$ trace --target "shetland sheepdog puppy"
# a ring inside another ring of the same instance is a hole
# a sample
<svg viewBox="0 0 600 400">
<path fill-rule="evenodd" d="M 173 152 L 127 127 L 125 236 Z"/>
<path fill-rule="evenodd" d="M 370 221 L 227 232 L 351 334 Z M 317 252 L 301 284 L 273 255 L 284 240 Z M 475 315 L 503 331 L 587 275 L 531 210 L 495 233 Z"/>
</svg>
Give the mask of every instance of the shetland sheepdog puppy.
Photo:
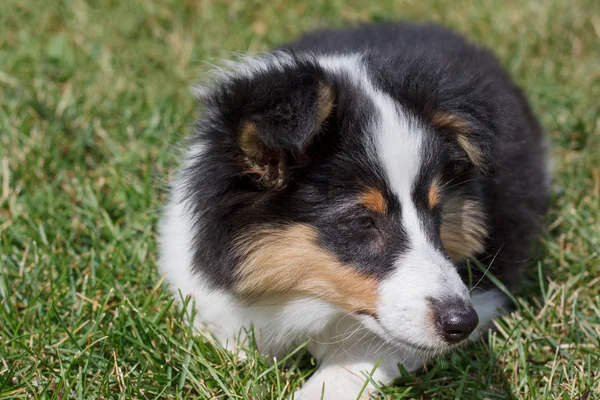
<svg viewBox="0 0 600 400">
<path fill-rule="evenodd" d="M 356 399 L 371 372 L 371 380 L 385 385 L 399 376 L 398 364 L 415 371 L 433 357 L 452 351 L 490 327 L 492 318 L 509 305 L 504 294 L 485 275 L 492 274 L 510 290 L 530 258 L 548 202 L 547 141 L 525 98 L 489 51 L 436 24 L 388 23 L 311 32 L 294 42 L 217 71 L 212 82 L 195 89 L 202 111 L 187 142 L 160 226 L 160 268 L 177 299 L 190 295 L 196 311 L 194 325 L 233 351 L 253 333 L 261 353 L 279 359 L 294 346 L 308 340 L 307 350 L 318 360 L 319 368 L 293 397 L 305 399 Z M 368 397 L 374 386 L 369 382 L 362 396 Z"/>
</svg>

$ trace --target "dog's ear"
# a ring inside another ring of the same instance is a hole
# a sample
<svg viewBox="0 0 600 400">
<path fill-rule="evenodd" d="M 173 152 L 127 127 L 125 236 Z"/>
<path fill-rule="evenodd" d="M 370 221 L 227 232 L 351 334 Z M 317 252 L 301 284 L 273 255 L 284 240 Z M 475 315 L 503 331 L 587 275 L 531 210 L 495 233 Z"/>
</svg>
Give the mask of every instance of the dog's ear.
<svg viewBox="0 0 600 400">
<path fill-rule="evenodd" d="M 234 134 L 234 142 L 237 148 L 238 159 L 245 175 L 250 177 L 254 185 L 263 190 L 279 190 L 285 188 L 292 176 L 293 170 L 307 161 L 307 150 L 334 109 L 335 96 L 333 86 L 327 83 L 322 72 L 314 68 L 303 68 L 296 66 L 277 68 L 257 72 L 249 76 L 234 77 L 221 87 L 219 98 L 219 109 L 229 128 Z"/>
<path fill-rule="evenodd" d="M 489 158 L 491 153 L 490 149 L 493 145 L 493 136 L 487 128 L 472 118 L 457 112 L 439 111 L 432 112 L 431 121 L 434 126 L 448 141 L 449 146 L 447 148 L 450 155 L 450 161 L 454 163 L 459 172 L 464 172 L 465 168 L 472 169 L 484 175 L 490 172 L 491 168 L 491 163 Z"/>
<path fill-rule="evenodd" d="M 263 97 L 256 97 L 251 107 L 252 111 L 240 123 L 237 135 L 238 144 L 244 159 L 245 173 L 250 174 L 258 186 L 265 189 L 283 189 L 291 177 L 291 169 L 306 161 L 306 151 L 332 110 L 334 97 L 332 88 L 325 83 L 305 81 L 298 82 L 298 86 L 277 87 Z"/>
</svg>

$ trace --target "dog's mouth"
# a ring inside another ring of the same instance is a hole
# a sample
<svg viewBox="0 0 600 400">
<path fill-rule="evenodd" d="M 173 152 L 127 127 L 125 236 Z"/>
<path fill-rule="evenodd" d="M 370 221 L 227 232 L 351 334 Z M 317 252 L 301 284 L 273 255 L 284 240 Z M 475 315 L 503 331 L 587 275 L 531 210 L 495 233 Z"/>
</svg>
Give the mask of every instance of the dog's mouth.
<svg viewBox="0 0 600 400">
<path fill-rule="evenodd" d="M 385 333 L 382 336 L 385 341 L 392 345 L 405 347 L 418 352 L 426 354 L 429 356 L 436 355 L 441 355 L 459 347 L 465 343 L 463 342 L 453 344 L 447 343 L 440 340 L 438 341 L 439 345 L 431 345 L 419 343 L 416 343 L 410 340 L 401 338 L 393 334 L 382 324 L 378 321 L 376 321 L 377 326 Z"/>
<path fill-rule="evenodd" d="M 420 352 L 440 354 L 446 352 L 438 347 L 429 346 L 421 344 L 412 343 L 412 342 L 394 337 L 393 338 L 389 337 L 384 339 L 391 343 L 396 345 L 400 345 L 404 347 L 407 347 Z"/>
</svg>

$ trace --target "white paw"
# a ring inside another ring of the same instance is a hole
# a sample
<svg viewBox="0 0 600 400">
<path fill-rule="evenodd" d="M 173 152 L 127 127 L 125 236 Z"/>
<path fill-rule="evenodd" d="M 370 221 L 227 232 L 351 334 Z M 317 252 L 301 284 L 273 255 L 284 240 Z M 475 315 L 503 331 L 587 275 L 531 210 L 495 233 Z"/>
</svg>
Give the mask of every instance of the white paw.
<svg viewBox="0 0 600 400">
<path fill-rule="evenodd" d="M 346 388 L 337 388 L 333 390 L 330 388 L 324 388 L 323 386 L 311 385 L 311 387 L 302 388 L 294 393 L 290 399 L 299 400 L 354 400 L 358 399 L 362 400 L 366 400 L 370 399 L 369 395 L 366 389 L 358 398 L 361 388 L 357 388 L 357 390 Z"/>
<path fill-rule="evenodd" d="M 300 390 L 296 391 L 290 399 L 299 400 L 369 400 L 369 393 L 374 389 L 370 384 L 363 390 L 364 384 L 367 378 L 359 373 L 351 372 L 342 367 L 337 366 L 331 367 L 321 368 L 304 384 Z"/>
</svg>

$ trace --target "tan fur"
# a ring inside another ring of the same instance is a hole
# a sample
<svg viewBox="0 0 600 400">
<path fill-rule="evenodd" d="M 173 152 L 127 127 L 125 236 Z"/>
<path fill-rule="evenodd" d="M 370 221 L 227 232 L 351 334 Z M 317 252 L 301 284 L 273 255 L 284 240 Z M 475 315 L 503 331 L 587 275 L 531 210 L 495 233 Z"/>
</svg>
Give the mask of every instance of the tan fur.
<svg viewBox="0 0 600 400">
<path fill-rule="evenodd" d="M 317 126 L 316 128 L 318 129 L 331 113 L 334 105 L 334 93 L 332 88 L 324 83 L 320 83 L 318 88 L 317 111 L 316 122 Z"/>
<path fill-rule="evenodd" d="M 245 173 L 254 175 L 257 179 L 257 183 L 261 186 L 268 189 L 279 190 L 286 188 L 284 165 L 280 163 L 275 167 L 259 164 L 246 159 L 246 169 Z"/>
<path fill-rule="evenodd" d="M 479 149 L 470 141 L 468 137 L 473 131 L 472 126 L 466 121 L 459 116 L 445 111 L 437 111 L 432 118 L 433 125 L 441 128 L 445 128 L 450 130 L 456 134 L 456 138 L 459 145 L 465 152 L 472 163 L 476 166 L 481 166 L 483 160 L 483 156 L 480 149 Z"/>
<path fill-rule="evenodd" d="M 465 199 L 459 196 L 453 196 L 445 201 L 443 207 L 443 217 L 441 227 L 441 238 L 445 248 L 454 262 L 458 262 L 470 257 L 484 250 L 484 242 L 488 234 L 485 215 L 479 202 L 471 199 Z"/>
<path fill-rule="evenodd" d="M 285 188 L 286 184 L 286 174 L 282 151 L 265 153 L 266 150 L 260 140 L 258 129 L 255 123 L 251 121 L 244 121 L 241 126 L 238 141 L 240 148 L 244 154 L 245 173 L 254 175 L 258 184 L 264 188 L 278 190 Z M 334 102 L 334 93 L 332 88 L 324 83 L 320 83 L 318 88 L 317 101 L 317 113 L 315 117 L 315 132 L 319 130 L 321 125 L 330 114 L 333 108 Z M 267 163 L 269 157 L 274 157 L 275 163 L 271 164 Z"/>
<path fill-rule="evenodd" d="M 375 188 L 369 188 L 363 193 L 362 193 L 359 200 L 362 205 L 371 211 L 383 214 L 387 213 L 387 202 L 382 192 Z"/>
<path fill-rule="evenodd" d="M 302 224 L 295 224 L 282 228 L 273 226 L 246 233 L 237 242 L 238 255 L 243 259 L 238 271 L 239 282 L 235 288 L 236 293 L 245 298 L 258 299 L 267 296 L 304 296 L 323 299 L 339 306 L 349 312 L 373 313 L 377 299 L 377 282 L 374 278 L 362 275 L 349 266 L 342 263 L 331 253 L 317 243 L 318 234 L 313 228 Z"/>
<path fill-rule="evenodd" d="M 482 165 L 483 159 L 483 155 L 480 150 L 480 149 L 475 146 L 465 135 L 459 134 L 457 138 L 458 143 L 465 152 L 467 156 L 474 166 L 479 167 Z"/>
<path fill-rule="evenodd" d="M 278 190 L 285 187 L 285 174 L 283 162 L 280 162 L 275 165 L 269 165 L 262 162 L 265 158 L 258 134 L 256 124 L 250 121 L 246 121 L 242 126 L 239 137 L 239 145 L 244 154 L 245 173 L 255 175 L 257 183 L 266 188 Z"/>
<path fill-rule="evenodd" d="M 457 133 L 468 134 L 472 132 L 472 128 L 470 124 L 466 121 L 460 117 L 454 114 L 444 111 L 438 111 L 432 116 L 432 121 L 433 125 L 443 128 L 447 128 Z"/>
<path fill-rule="evenodd" d="M 247 157 L 254 158 L 262 158 L 262 153 L 260 149 L 257 128 L 255 122 L 248 121 L 243 123 L 240 131 L 239 140 L 239 145 L 241 149 Z"/>
<path fill-rule="evenodd" d="M 428 205 L 430 209 L 432 209 L 438 204 L 439 204 L 440 199 L 440 195 L 439 178 L 435 178 L 432 183 L 429 189 L 428 194 Z"/>
</svg>

